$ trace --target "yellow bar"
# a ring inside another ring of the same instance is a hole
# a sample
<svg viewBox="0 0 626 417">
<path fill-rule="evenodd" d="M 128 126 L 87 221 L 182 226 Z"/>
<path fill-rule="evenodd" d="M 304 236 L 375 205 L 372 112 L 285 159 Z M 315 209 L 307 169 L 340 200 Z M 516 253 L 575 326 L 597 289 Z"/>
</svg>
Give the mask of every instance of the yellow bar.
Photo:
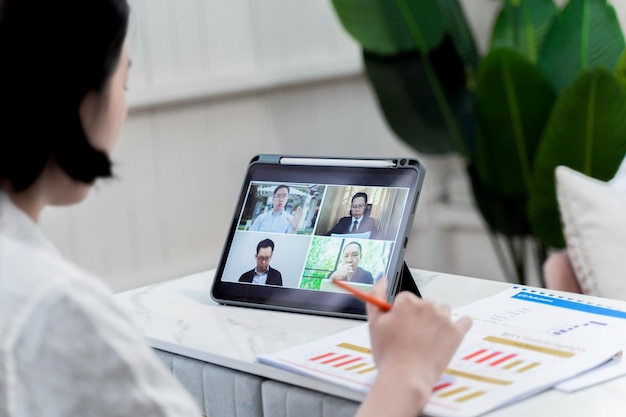
<svg viewBox="0 0 626 417">
<path fill-rule="evenodd" d="M 373 367 L 367 368 L 357 372 L 359 374 L 364 374 L 373 371 L 377 369 L 376 366 L 371 366 Z"/>
<path fill-rule="evenodd" d="M 520 373 L 527 371 L 541 364 L 538 362 L 534 362 L 518 370 L 517 372 Z"/>
<path fill-rule="evenodd" d="M 461 371 L 448 368 L 443 372 L 449 375 L 458 376 L 487 383 L 499 385 L 509 385 L 513 383 L 513 381 L 504 380 L 493 378 L 488 377 L 476 374 L 469 373 Z"/>
<path fill-rule="evenodd" d="M 462 392 L 469 390 L 469 388 L 467 387 L 461 387 L 459 388 L 458 388 L 450 390 L 438 395 L 438 397 L 444 398 L 449 397 Z"/>
<path fill-rule="evenodd" d="M 464 402 L 480 396 L 486 393 L 486 391 L 476 391 L 468 395 L 462 397 L 455 400 L 457 402 Z"/>
<path fill-rule="evenodd" d="M 350 371 L 367 365 L 367 363 L 363 362 L 349 367 L 344 369 L 347 371 Z"/>
<path fill-rule="evenodd" d="M 509 365 L 504 366 L 503 369 L 508 370 L 515 367 L 524 362 L 521 360 L 517 360 L 513 362 L 508 364 Z"/>
<path fill-rule="evenodd" d="M 575 357 L 575 353 L 566 351 L 559 350 L 538 345 L 531 344 L 498 337 L 494 336 L 487 336 L 483 340 L 491 342 L 528 350 L 550 355 L 567 358 Z"/>
<path fill-rule="evenodd" d="M 355 351 L 362 353 L 370 354 L 371 356 L 372 352 L 371 349 L 356 345 L 355 345 L 348 343 L 341 343 L 336 346 L 343 348 Z"/>
</svg>

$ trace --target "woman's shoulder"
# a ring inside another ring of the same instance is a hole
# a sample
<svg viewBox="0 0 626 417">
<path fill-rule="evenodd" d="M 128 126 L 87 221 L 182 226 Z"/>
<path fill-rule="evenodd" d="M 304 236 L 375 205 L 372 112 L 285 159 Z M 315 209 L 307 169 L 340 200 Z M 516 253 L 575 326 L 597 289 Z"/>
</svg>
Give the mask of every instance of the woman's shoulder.
<svg viewBox="0 0 626 417">
<path fill-rule="evenodd" d="M 3 255 L 0 267 L 0 292 L 3 296 L 5 302 L 0 304 L 0 311 L 5 310 L 14 312 L 19 311 L 38 300 L 52 297 L 54 293 L 58 296 L 65 292 L 71 292 L 78 288 L 87 287 L 99 292 L 107 292 L 106 286 L 94 277 L 63 258 L 58 253 L 37 247 L 32 247 L 21 242 L 9 239 L 4 239 L 0 234 L 0 249 Z"/>
<path fill-rule="evenodd" d="M 86 415 L 88 410 L 112 408 L 117 410 L 110 415 L 142 415 L 149 410 L 162 409 L 164 417 L 178 415 L 174 410 L 185 410 L 184 415 L 196 415 L 193 403 L 154 355 L 137 329 L 117 305 L 109 292 L 96 281 L 84 277 L 60 281 L 44 290 L 23 313 L 22 320 L 15 323 L 15 333 L 11 342 L 4 345 L 11 351 L 7 357 L 14 362 L 9 368 L 14 374 L 4 376 L 18 382 L 20 392 L 27 393 L 31 384 L 37 393 L 16 397 L 17 403 L 44 404 L 51 400 L 50 393 L 64 391 L 63 401 L 55 400 L 47 405 L 55 410 L 54 415 Z M 81 410 L 85 413 L 74 414 L 69 411 Z M 172 393 L 177 393 L 174 398 L 167 397 Z"/>
<path fill-rule="evenodd" d="M 114 308 L 111 293 L 106 286 L 94 277 L 81 270 L 69 262 L 43 253 L 32 252 L 22 253 L 18 250 L 11 250 L 8 259 L 3 259 L 1 270 L 0 290 L 2 301 L 0 305 L 0 315 L 8 319 L 4 326 L 0 326 L 0 333 L 19 334 L 32 323 L 44 320 L 48 322 L 64 321 L 69 322 L 80 320 L 104 309 Z"/>
<path fill-rule="evenodd" d="M 8 341 L 5 346 L 10 350 L 28 338 L 35 340 L 51 330 L 45 326 L 53 324 L 61 326 L 67 325 L 67 329 L 79 329 L 76 323 L 98 322 L 97 317 L 117 310 L 110 291 L 104 283 L 79 268 L 64 258 L 54 250 L 50 250 L 42 246 L 33 245 L 7 236 L 0 233 L 0 250 L 2 254 L 2 261 L 0 265 L 0 339 Z"/>
</svg>

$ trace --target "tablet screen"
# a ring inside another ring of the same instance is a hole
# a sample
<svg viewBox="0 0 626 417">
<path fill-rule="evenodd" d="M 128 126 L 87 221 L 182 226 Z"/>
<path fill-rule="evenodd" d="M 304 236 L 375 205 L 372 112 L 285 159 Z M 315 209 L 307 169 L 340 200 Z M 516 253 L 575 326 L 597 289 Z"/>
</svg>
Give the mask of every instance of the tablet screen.
<svg viewBox="0 0 626 417">
<path fill-rule="evenodd" d="M 412 219 L 423 174 L 420 164 L 399 168 L 376 168 L 359 166 L 355 160 L 353 166 L 314 166 L 256 162 L 250 165 L 216 276 L 212 296 L 219 302 L 336 315 L 361 316 L 365 313 L 363 303 L 331 283 L 331 279 L 341 279 L 360 289 L 368 290 L 381 276 L 394 277 L 403 259 L 405 241 Z"/>
</svg>

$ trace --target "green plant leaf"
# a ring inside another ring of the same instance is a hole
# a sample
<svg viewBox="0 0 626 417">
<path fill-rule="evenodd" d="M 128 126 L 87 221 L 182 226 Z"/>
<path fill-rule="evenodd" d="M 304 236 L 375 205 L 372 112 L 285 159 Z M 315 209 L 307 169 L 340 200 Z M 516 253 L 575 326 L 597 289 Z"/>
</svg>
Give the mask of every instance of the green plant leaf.
<svg viewBox="0 0 626 417">
<path fill-rule="evenodd" d="M 614 8 L 604 0 L 571 0 L 555 20 L 548 34 L 540 55 L 538 63 L 540 69 L 559 93 L 564 87 L 572 83 L 581 70 L 592 69 L 599 65 L 609 69 L 614 69 L 616 63 L 625 46 L 623 35 Z"/>
<path fill-rule="evenodd" d="M 445 30 L 445 20 L 438 1 L 427 0 L 331 0 L 336 12 L 343 26 L 362 46 L 366 51 L 378 54 L 389 55 L 417 50 L 425 54 L 439 44 L 443 38 Z"/>
<path fill-rule="evenodd" d="M 480 179 L 487 187 L 503 196 L 514 198 L 522 198 L 526 196 L 532 180 L 531 175 L 534 157 L 546 122 L 555 99 L 555 94 L 549 83 L 525 57 L 508 48 L 498 48 L 491 51 L 483 60 L 479 68 L 476 102 L 480 131 L 476 148 L 475 161 Z"/>
<path fill-rule="evenodd" d="M 512 48 L 528 58 L 533 63 L 537 62 L 538 55 L 543 45 L 546 36 L 554 19 L 557 15 L 558 9 L 552 0 L 521 0 L 515 4 L 511 2 L 505 2 L 502 6 L 493 29 L 491 40 L 491 48 L 506 47 Z"/>
<path fill-rule="evenodd" d="M 466 67 L 472 72 L 477 69 L 480 56 L 463 10 L 459 4 L 458 0 L 439 0 L 445 18 L 447 22 L 447 31 L 451 36 L 458 53 Z"/>
<path fill-rule="evenodd" d="M 489 187 L 485 182 L 480 179 L 475 165 L 471 162 L 467 167 L 467 171 L 470 182 L 475 203 L 492 233 L 499 233 L 505 236 L 528 236 L 531 232 L 526 210 L 527 204 L 526 195 L 519 197 L 511 197 Z"/>
<path fill-rule="evenodd" d="M 467 156 L 468 140 L 474 136 L 475 124 L 473 100 L 465 85 L 466 80 L 463 65 L 450 38 L 446 38 L 427 58 L 416 52 L 393 56 L 383 56 L 364 52 L 364 62 L 368 78 L 376 94 L 379 104 L 389 126 L 399 138 L 420 152 L 437 154 L 455 151 Z"/>
<path fill-rule="evenodd" d="M 615 70 L 615 74 L 616 78 L 622 86 L 622 87 L 626 89 L 626 50 L 625 50 L 620 57 L 617 64 L 616 65 Z"/>
<path fill-rule="evenodd" d="M 612 177 L 626 153 L 626 94 L 612 74 L 603 67 L 581 73 L 571 86 L 565 89 L 556 102 L 537 153 L 533 175 L 534 179 L 529 201 L 529 216 L 533 232 L 546 246 L 562 247 L 564 243 L 555 191 L 554 170 L 559 165 L 565 165 L 592 177 L 605 181 Z"/>
</svg>

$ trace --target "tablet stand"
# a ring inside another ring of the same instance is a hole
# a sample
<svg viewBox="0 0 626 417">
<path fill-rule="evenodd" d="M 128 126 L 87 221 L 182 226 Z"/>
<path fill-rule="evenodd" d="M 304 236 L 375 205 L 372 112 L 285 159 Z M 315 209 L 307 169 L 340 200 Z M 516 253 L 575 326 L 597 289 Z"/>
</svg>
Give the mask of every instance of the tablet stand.
<svg viewBox="0 0 626 417">
<path fill-rule="evenodd" d="M 406 263 L 407 262 L 403 262 L 403 266 L 401 272 L 400 270 L 399 284 L 397 287 L 397 292 L 404 291 L 409 291 L 415 294 L 421 298 L 421 295 L 414 280 L 410 270 Z"/>
</svg>

